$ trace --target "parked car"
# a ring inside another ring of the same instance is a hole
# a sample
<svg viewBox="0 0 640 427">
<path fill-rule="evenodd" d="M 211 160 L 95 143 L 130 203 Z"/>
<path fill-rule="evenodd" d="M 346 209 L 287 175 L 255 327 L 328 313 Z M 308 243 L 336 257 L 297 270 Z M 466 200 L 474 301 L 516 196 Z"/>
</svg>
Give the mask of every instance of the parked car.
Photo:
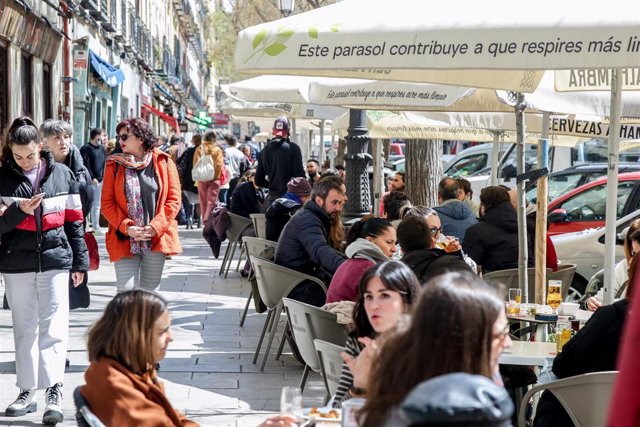
<svg viewBox="0 0 640 427">
<path fill-rule="evenodd" d="M 607 179 L 604 177 L 581 186 L 554 200 L 548 206 L 549 235 L 554 235 L 585 230 L 604 226 L 606 209 L 606 189 Z M 620 218 L 640 208 L 640 172 L 630 172 L 619 175 L 618 192 L 616 208 L 616 218 Z"/>
<path fill-rule="evenodd" d="M 552 240 L 554 244 L 558 258 L 563 264 L 577 264 L 577 269 L 566 301 L 576 301 L 581 298 L 591 277 L 604 267 L 605 226 L 575 232 L 552 236 Z M 616 221 L 616 235 L 617 233 L 615 252 L 616 263 L 624 258 L 623 242 L 628 228 L 631 222 L 640 216 L 640 210 L 635 210 Z"/>
<path fill-rule="evenodd" d="M 606 175 L 608 165 L 605 163 L 592 163 L 587 164 L 572 166 L 561 171 L 549 174 L 548 179 L 548 202 L 552 201 L 572 190 Z M 537 197 L 537 180 L 527 185 L 526 192 L 527 202 L 536 203 Z M 623 173 L 636 171 L 640 171 L 640 163 L 619 163 L 619 173 Z"/>
<path fill-rule="evenodd" d="M 493 143 L 485 143 L 463 150 L 447 163 L 444 170 L 446 176 L 465 178 L 470 181 L 473 192 L 479 195 L 481 190 L 490 184 L 493 150 Z M 516 169 L 516 143 L 505 143 L 501 152 L 498 169 L 498 184 L 503 184 L 511 187 L 515 186 Z M 550 171 L 560 171 L 572 165 L 571 147 L 549 147 Z M 525 144 L 525 168 L 528 172 L 537 162 L 537 144 Z"/>
</svg>

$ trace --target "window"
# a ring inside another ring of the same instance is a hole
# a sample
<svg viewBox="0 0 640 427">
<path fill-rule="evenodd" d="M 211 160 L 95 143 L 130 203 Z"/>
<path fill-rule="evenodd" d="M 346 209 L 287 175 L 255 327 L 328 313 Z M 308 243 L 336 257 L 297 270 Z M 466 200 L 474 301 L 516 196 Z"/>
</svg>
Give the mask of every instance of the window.
<svg viewBox="0 0 640 427">
<path fill-rule="evenodd" d="M 552 176 L 549 177 L 548 188 L 548 201 L 550 202 L 576 188 L 580 185 L 580 181 L 583 175 L 580 173 L 576 173 L 572 174 L 567 174 Z M 526 200 L 535 204 L 537 200 L 537 184 L 533 184 L 526 192 Z"/>
<path fill-rule="evenodd" d="M 42 91 L 43 113 L 44 118 L 47 119 L 53 118 L 52 97 L 51 67 L 47 64 L 43 64 L 43 76 Z"/>
<path fill-rule="evenodd" d="M 488 158 L 486 153 L 479 154 L 468 156 L 460 159 L 454 164 L 449 167 L 446 172 L 446 175 L 452 177 L 465 177 L 470 175 L 486 167 Z"/>
<path fill-rule="evenodd" d="M 604 221 L 606 212 L 606 185 L 600 185 L 586 190 L 566 201 L 559 208 L 565 209 L 568 215 L 567 221 Z M 616 217 L 619 218 L 622 214 L 627 201 L 636 183 L 635 181 L 619 182 L 616 209 Z"/>
<path fill-rule="evenodd" d="M 23 52 L 21 59 L 21 75 L 22 113 L 25 116 L 33 117 L 32 92 L 32 57 L 24 53 Z"/>
<path fill-rule="evenodd" d="M 9 94 L 9 86 L 8 81 L 9 77 L 8 68 L 8 52 L 5 46 L 0 45 L 0 93 L 5 94 Z M 7 125 L 9 121 L 9 109 L 10 95 L 5 96 L 0 96 L 0 130 L 4 129 L 5 125 Z"/>
</svg>

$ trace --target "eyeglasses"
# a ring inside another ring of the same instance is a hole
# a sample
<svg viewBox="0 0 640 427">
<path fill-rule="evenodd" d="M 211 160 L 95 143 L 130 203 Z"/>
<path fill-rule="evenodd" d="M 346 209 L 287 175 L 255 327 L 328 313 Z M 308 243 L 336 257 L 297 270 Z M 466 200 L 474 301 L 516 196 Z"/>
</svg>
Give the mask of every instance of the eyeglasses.
<svg viewBox="0 0 640 427">
<path fill-rule="evenodd" d="M 493 334 L 493 339 L 502 342 L 509 336 L 510 330 L 509 325 L 507 325 L 504 329 L 504 330 L 496 334 Z"/>
<path fill-rule="evenodd" d="M 123 133 L 125 134 L 120 134 L 119 136 L 121 141 L 126 141 L 129 136 L 129 134 L 127 133 Z"/>
<path fill-rule="evenodd" d="M 441 231 L 442 233 L 442 227 L 431 227 L 430 230 L 431 236 L 433 237 L 437 236 Z"/>
</svg>

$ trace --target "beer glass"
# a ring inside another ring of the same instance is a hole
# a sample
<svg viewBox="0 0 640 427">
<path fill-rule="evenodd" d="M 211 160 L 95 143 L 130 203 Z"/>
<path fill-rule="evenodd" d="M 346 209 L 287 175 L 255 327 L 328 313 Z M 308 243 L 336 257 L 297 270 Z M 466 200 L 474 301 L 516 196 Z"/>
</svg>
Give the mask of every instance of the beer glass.
<svg viewBox="0 0 640 427">
<path fill-rule="evenodd" d="M 562 301 L 561 288 L 562 282 L 560 281 L 551 280 L 549 281 L 547 297 L 547 303 L 553 310 L 554 314 L 557 314 L 557 309 L 560 305 Z"/>
<path fill-rule="evenodd" d="M 513 289 L 509 289 L 509 300 L 507 310 L 508 315 L 518 316 L 520 314 L 521 304 L 521 297 L 522 293 L 521 289 L 511 288 Z"/>
<path fill-rule="evenodd" d="M 280 411 L 281 415 L 287 415 L 299 419 L 303 414 L 301 389 L 298 387 L 290 386 L 286 386 L 282 388 L 280 407 Z"/>
</svg>

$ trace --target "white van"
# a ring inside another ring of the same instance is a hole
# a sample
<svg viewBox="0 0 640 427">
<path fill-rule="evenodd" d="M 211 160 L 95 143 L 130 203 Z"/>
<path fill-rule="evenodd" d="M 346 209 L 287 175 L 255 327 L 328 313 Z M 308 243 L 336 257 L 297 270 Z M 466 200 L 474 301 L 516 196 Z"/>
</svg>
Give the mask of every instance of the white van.
<svg viewBox="0 0 640 427">
<path fill-rule="evenodd" d="M 473 192 L 478 197 L 483 188 L 490 185 L 491 179 L 491 166 L 493 162 L 493 143 L 486 143 L 465 149 L 448 162 L 444 169 L 445 176 L 464 178 L 471 182 Z M 498 184 L 503 184 L 514 188 L 516 184 L 515 178 L 517 174 L 516 151 L 516 143 L 503 143 L 500 151 L 498 173 Z M 550 172 L 559 171 L 571 166 L 576 162 L 572 157 L 572 149 L 568 147 L 550 147 L 549 156 Z M 527 171 L 537 168 L 537 144 L 525 144 L 525 163 Z"/>
</svg>

